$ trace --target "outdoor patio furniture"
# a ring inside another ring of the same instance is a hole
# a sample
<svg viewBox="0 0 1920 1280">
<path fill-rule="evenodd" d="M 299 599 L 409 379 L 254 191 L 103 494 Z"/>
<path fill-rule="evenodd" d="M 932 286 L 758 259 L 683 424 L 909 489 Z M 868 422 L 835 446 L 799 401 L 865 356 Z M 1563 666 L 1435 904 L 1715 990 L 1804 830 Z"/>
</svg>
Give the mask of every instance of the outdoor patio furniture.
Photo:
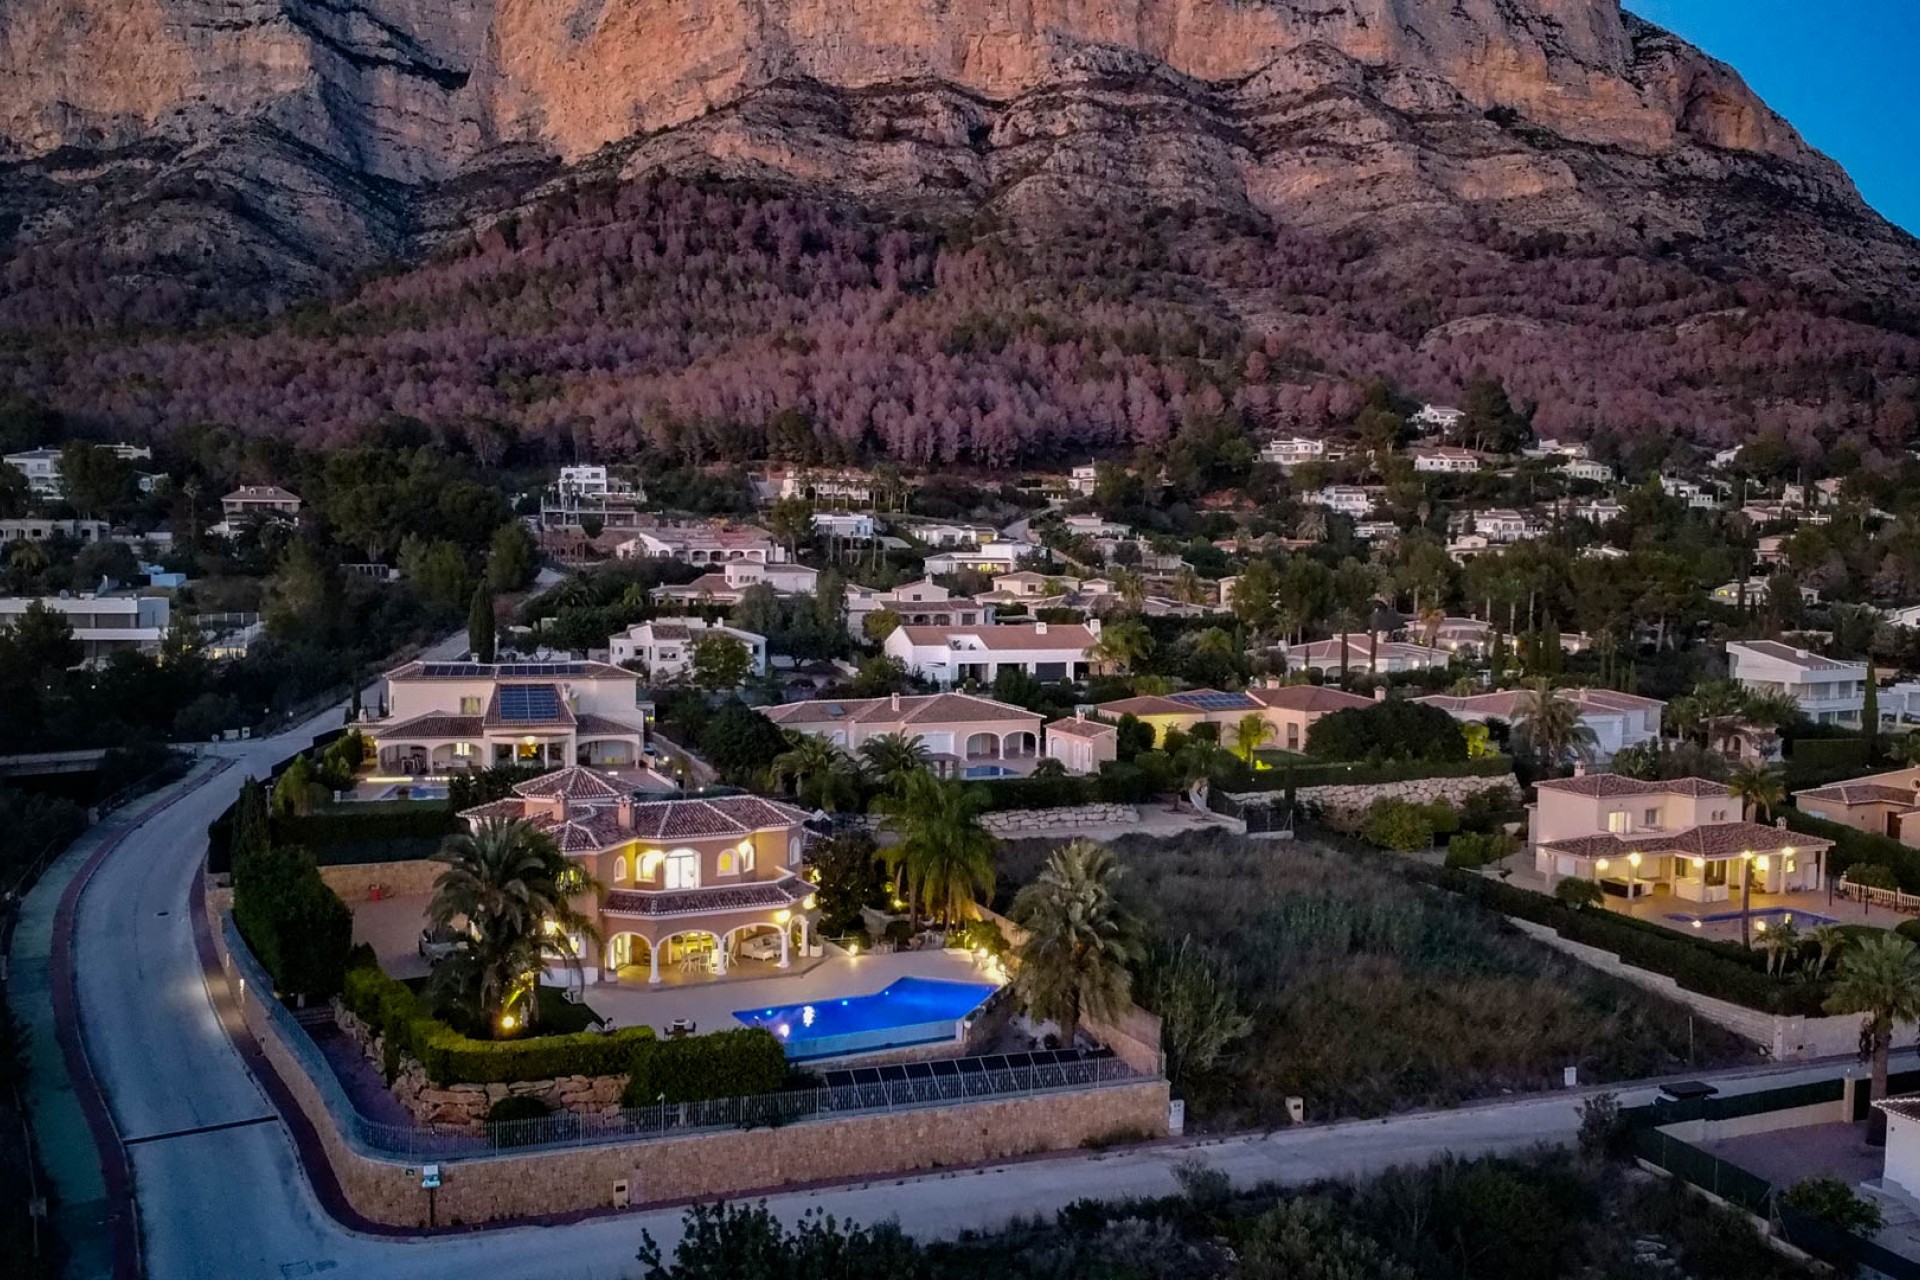
<svg viewBox="0 0 1920 1280">
<path fill-rule="evenodd" d="M 670 1037 L 676 1038 L 693 1035 L 697 1029 L 697 1024 L 693 1019 L 685 1018 L 675 1018 L 669 1022 L 666 1028 L 666 1034 Z"/>
<path fill-rule="evenodd" d="M 738 948 L 741 956 L 752 960 L 763 961 L 778 959 L 780 948 L 778 934 L 760 933 L 741 941 Z"/>
</svg>

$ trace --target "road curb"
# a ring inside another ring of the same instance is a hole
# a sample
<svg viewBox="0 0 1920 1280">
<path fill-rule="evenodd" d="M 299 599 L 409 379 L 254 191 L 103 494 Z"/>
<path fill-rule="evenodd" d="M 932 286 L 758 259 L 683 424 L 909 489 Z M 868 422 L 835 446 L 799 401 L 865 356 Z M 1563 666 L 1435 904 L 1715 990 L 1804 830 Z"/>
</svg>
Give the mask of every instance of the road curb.
<svg viewBox="0 0 1920 1280">
<path fill-rule="evenodd" d="M 96 1148 L 109 1205 L 108 1226 L 114 1276 L 136 1280 L 144 1274 L 137 1205 L 128 1154 L 86 1052 L 83 1031 L 79 1024 L 73 957 L 74 924 L 79 900 L 98 868 L 139 827 L 225 772 L 232 762 L 223 758 L 214 768 L 146 812 L 91 854 L 64 888 L 55 911 L 49 954 L 49 978 L 57 1041 L 66 1071 Z"/>
</svg>

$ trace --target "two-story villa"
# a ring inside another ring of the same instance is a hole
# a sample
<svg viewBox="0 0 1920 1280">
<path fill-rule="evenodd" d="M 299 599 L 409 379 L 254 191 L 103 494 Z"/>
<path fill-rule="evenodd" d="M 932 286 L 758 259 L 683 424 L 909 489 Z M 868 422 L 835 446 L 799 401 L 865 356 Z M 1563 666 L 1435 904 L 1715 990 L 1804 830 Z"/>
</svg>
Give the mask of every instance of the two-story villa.
<svg viewBox="0 0 1920 1280">
<path fill-rule="evenodd" d="M 1757 640 L 1727 643 L 1728 675 L 1750 691 L 1784 694 L 1792 698 L 1811 721 L 1857 727 L 1861 724 L 1867 671 L 1864 661 L 1832 659 L 1776 641 Z"/>
<path fill-rule="evenodd" d="M 573 904 L 596 923 L 603 941 L 599 954 L 587 954 L 584 939 L 576 939 L 588 980 L 638 980 L 643 965 L 647 982 L 658 985 L 672 968 L 722 977 L 743 960 L 772 972 L 789 969 L 794 954 L 811 951 L 815 905 L 813 885 L 799 874 L 807 842 L 804 812 L 788 804 L 753 796 L 644 801 L 613 776 L 575 766 L 519 784 L 511 797 L 462 812 L 471 829 L 491 821 L 524 821 L 552 838 L 562 853 L 605 888 L 603 899 L 583 893 Z"/>
<path fill-rule="evenodd" d="M 387 672 L 383 714 L 362 724 L 362 731 L 374 740 L 381 770 L 422 775 L 514 764 L 632 766 L 638 763 L 645 738 L 636 673 L 607 663 L 578 661 L 499 663 L 416 661 Z"/>
<path fill-rule="evenodd" d="M 895 695 L 886 698 L 812 700 L 762 708 L 762 714 L 782 728 L 823 738 L 853 753 L 870 739 L 889 734 L 918 740 L 927 749 L 933 769 L 942 776 L 987 777 L 1029 773 L 1040 754 L 1042 717 L 1021 707 L 988 698 L 965 694 Z"/>
<path fill-rule="evenodd" d="M 1529 810 L 1529 836 L 1537 870 L 1551 884 L 1569 876 L 1596 881 L 1611 892 L 1641 894 L 1660 891 L 1693 902 L 1720 902 L 1739 895 L 1744 876 L 1752 875 L 1753 892 L 1774 894 L 1818 889 L 1830 840 L 1743 819 L 1742 805 L 1725 783 L 1698 778 L 1646 782 L 1606 772 L 1539 781 L 1536 804 Z"/>
</svg>

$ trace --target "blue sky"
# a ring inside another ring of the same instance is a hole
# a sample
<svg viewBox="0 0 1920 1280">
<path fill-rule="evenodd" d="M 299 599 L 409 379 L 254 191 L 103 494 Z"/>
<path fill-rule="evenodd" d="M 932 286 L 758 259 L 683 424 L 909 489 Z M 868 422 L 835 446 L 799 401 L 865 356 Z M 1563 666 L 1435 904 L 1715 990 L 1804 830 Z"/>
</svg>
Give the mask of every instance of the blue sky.
<svg viewBox="0 0 1920 1280">
<path fill-rule="evenodd" d="M 1772 108 L 1787 118 L 1811 144 L 1834 158 L 1847 170 L 1866 199 L 1888 219 L 1920 235 L 1920 108 L 1913 91 L 1914 59 L 1920 52 L 1920 0 L 1625 0 L 1626 7 L 1734 67 Z"/>
</svg>

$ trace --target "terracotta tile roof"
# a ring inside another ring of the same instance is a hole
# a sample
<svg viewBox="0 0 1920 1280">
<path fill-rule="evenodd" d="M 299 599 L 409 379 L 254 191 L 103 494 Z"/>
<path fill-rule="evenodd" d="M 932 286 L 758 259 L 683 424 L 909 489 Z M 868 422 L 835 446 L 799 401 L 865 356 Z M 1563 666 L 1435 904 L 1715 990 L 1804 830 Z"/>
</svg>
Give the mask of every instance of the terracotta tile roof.
<svg viewBox="0 0 1920 1280">
<path fill-rule="evenodd" d="M 607 915 L 655 917 L 767 908 L 790 907 L 803 901 L 814 888 L 804 880 L 790 876 L 780 880 L 662 892 L 631 890 L 613 890 L 606 895 L 601 909 Z"/>
<path fill-rule="evenodd" d="M 1045 727 L 1048 733 L 1088 739 L 1095 739 L 1104 736 L 1117 734 L 1117 726 L 1096 720 L 1068 717 L 1046 723 Z"/>
<path fill-rule="evenodd" d="M 1920 787 L 1903 787 L 1881 783 L 1861 782 L 1840 783 L 1794 793 L 1795 797 L 1835 802 L 1845 805 L 1876 803 L 1887 803 L 1913 807 L 1920 796 Z"/>
<path fill-rule="evenodd" d="M 947 645 L 952 638 L 972 638 L 985 650 L 1057 650 L 1079 652 L 1092 646 L 1097 640 L 1086 626 L 1077 624 L 1049 624 L 1043 635 L 1035 625 L 993 624 L 973 627 L 905 626 L 900 629 L 911 644 L 925 646 Z"/>
<path fill-rule="evenodd" d="M 1763 853 L 1790 848 L 1814 850 L 1830 848 L 1833 842 L 1785 828 L 1743 821 L 1704 824 L 1676 832 L 1629 835 L 1598 834 L 1545 843 L 1541 847 L 1580 857 L 1623 857 L 1634 851 L 1653 854 L 1664 853 L 1698 857 L 1727 858 L 1748 851 Z"/>
<path fill-rule="evenodd" d="M 1332 687 L 1301 684 L 1251 688 L 1247 691 L 1250 697 L 1266 707 L 1312 713 L 1325 713 L 1345 709 L 1361 708 L 1372 705 L 1373 699 Z"/>
<path fill-rule="evenodd" d="M 613 800 L 630 793 L 630 789 L 608 774 L 583 766 L 570 766 L 515 785 L 513 789 L 517 795 L 532 798 L 553 798 L 564 797 L 570 800 Z"/>
<path fill-rule="evenodd" d="M 374 726 L 375 736 L 382 741 L 409 738 L 433 739 L 442 738 L 478 738 L 482 732 L 482 717 L 430 712 L 390 725 L 378 725 Z"/>
<path fill-rule="evenodd" d="M 1159 695 L 1142 695 L 1099 704 L 1097 708 L 1101 714 L 1116 717 L 1129 714 L 1139 717 L 1158 715 L 1172 715 L 1195 716 L 1203 714 L 1199 709 Z"/>
<path fill-rule="evenodd" d="M 1920 1094 L 1873 1101 L 1872 1105 L 1891 1115 L 1911 1120 L 1920 1120 Z"/>
<path fill-rule="evenodd" d="M 524 816 L 525 804 L 522 799 L 514 797 L 492 801 L 461 811 L 457 816 L 472 822 L 478 822 L 490 819 L 519 819 Z"/>
<path fill-rule="evenodd" d="M 1645 781 L 1611 773 L 1600 773 L 1574 777 L 1539 780 L 1535 788 L 1596 797 L 1628 795 L 1653 795 L 1657 794 L 1691 796 L 1731 795 L 1726 784 L 1703 778 L 1689 778 L 1660 781 Z"/>
<path fill-rule="evenodd" d="M 901 696 L 897 710 L 889 698 L 865 699 L 818 699 L 762 708 L 762 713 L 778 725 L 897 724 L 926 727 L 947 723 L 1016 720 L 1040 721 L 1040 715 L 1015 705 L 969 694 L 945 693 L 932 695 Z"/>
<path fill-rule="evenodd" d="M 643 840 L 665 840 L 748 835 L 763 829 L 792 827 L 804 823 L 808 815 L 794 806 L 753 796 L 647 802 L 634 805 L 633 829 L 628 836 Z"/>
<path fill-rule="evenodd" d="M 582 734 L 592 734 L 630 736 L 639 736 L 644 732 L 641 725 L 593 713 L 579 713 L 576 718 L 578 731 Z"/>
</svg>

